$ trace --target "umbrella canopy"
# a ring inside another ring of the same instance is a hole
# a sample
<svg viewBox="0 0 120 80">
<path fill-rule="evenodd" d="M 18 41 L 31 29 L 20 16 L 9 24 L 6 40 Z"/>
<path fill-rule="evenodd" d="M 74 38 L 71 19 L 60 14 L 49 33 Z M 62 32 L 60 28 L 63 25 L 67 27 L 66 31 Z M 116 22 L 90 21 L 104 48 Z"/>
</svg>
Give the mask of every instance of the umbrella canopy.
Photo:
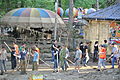
<svg viewBox="0 0 120 80">
<path fill-rule="evenodd" d="M 55 25 L 55 17 L 57 20 L 58 26 L 63 27 L 61 26 L 65 26 L 64 22 L 63 21 L 60 17 L 61 16 L 59 16 L 55 13 L 49 10 L 47 10 L 39 8 L 17 8 L 19 9 L 15 9 L 9 12 L 1 19 L 1 23 L 4 24 L 15 25 L 19 25 L 25 27 L 31 27 L 35 28 L 44 27 L 49 27 L 47 28 L 52 27 L 56 26 Z"/>
</svg>

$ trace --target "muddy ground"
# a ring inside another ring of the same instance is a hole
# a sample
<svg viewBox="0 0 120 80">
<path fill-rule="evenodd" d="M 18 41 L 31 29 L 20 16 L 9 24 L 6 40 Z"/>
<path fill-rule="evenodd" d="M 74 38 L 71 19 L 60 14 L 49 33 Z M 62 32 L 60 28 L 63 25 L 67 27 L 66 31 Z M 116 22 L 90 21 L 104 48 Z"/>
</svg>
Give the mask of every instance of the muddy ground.
<svg viewBox="0 0 120 80">
<path fill-rule="evenodd" d="M 120 80 L 120 74 L 118 69 L 117 68 L 115 69 L 110 69 L 108 68 L 107 70 L 99 71 L 96 70 L 97 64 L 98 63 L 90 63 L 89 62 L 88 67 L 83 67 L 80 69 L 80 73 L 79 74 L 76 70 L 75 72 L 74 68 L 72 64 L 69 65 L 71 66 L 68 71 L 64 72 L 60 71 L 59 73 L 54 73 L 53 74 L 52 69 L 48 68 L 45 64 L 41 64 L 39 67 L 39 71 L 31 71 L 31 66 L 30 64 L 27 70 L 27 74 L 25 75 L 20 75 L 20 71 L 11 72 L 10 67 L 10 62 L 7 62 L 7 66 L 8 70 L 4 75 L 0 75 L 0 80 L 29 80 L 29 77 L 32 75 L 38 75 L 40 74 L 44 76 L 44 80 Z M 53 64 L 49 62 L 48 62 L 51 66 Z M 110 64 L 107 64 L 107 66 L 110 66 Z M 94 68 L 93 66 L 94 64 Z"/>
</svg>

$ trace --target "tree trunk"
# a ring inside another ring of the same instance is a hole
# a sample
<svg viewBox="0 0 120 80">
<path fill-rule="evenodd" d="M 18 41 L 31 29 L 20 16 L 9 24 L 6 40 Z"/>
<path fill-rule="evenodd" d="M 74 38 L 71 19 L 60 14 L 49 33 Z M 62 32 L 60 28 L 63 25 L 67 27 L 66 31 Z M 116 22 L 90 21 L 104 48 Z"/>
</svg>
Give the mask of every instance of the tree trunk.
<svg viewBox="0 0 120 80">
<path fill-rule="evenodd" d="M 10 0 L 5 1 L 7 2 L 6 9 L 7 7 L 7 11 L 11 10 L 10 9 L 11 4 L 10 6 Z"/>
<path fill-rule="evenodd" d="M 69 25 L 68 28 L 69 28 L 69 33 L 68 36 L 69 36 L 69 39 L 70 41 L 69 42 L 71 42 L 72 39 L 73 37 L 73 0 L 69 0 Z M 70 46 L 70 45 L 67 45 Z M 68 43 L 69 44 L 69 43 Z"/>
<path fill-rule="evenodd" d="M 99 0 L 96 0 L 96 1 L 97 8 L 95 9 L 99 10 Z"/>
<path fill-rule="evenodd" d="M 21 0 L 21 7 L 24 7 L 24 0 Z"/>
<path fill-rule="evenodd" d="M 59 2 L 58 6 L 61 7 L 62 7 L 62 5 L 61 0 L 58 0 L 58 4 Z"/>
</svg>

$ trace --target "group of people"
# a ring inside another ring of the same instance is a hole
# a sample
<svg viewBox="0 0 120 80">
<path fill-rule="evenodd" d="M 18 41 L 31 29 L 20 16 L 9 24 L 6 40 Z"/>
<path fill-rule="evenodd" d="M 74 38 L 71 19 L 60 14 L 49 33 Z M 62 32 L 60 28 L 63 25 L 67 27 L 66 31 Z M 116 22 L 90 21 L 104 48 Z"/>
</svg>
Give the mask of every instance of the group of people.
<svg viewBox="0 0 120 80">
<path fill-rule="evenodd" d="M 62 44 L 61 48 L 60 45 L 58 45 L 56 40 L 55 40 L 52 45 L 51 52 L 52 50 L 52 61 L 54 64 L 54 71 L 52 72 L 58 72 L 59 66 L 61 67 L 63 71 L 66 71 L 69 66 L 68 62 L 72 63 L 75 67 L 75 71 L 77 68 L 78 73 L 81 66 L 80 65 L 80 64 L 84 64 L 85 68 L 86 67 L 89 60 L 90 59 L 89 54 L 89 45 L 90 43 L 89 42 L 85 43 L 81 42 L 79 47 L 78 45 L 76 48 L 76 50 L 74 56 L 74 60 L 67 59 L 71 57 L 70 56 L 69 50 L 65 44 Z"/>
<path fill-rule="evenodd" d="M 52 72 L 59 72 L 60 66 L 64 72 L 65 71 L 66 71 L 69 66 L 68 62 L 70 62 L 75 66 L 75 70 L 79 73 L 80 72 L 81 64 L 83 64 L 86 68 L 91 58 L 90 55 L 91 52 L 90 49 L 90 42 L 81 42 L 76 48 L 74 56 L 74 60 L 70 60 L 70 55 L 68 47 L 64 44 L 58 45 L 56 39 L 52 44 L 51 48 L 52 56 L 52 63 L 54 63 L 53 69 L 55 70 Z M 9 48 L 11 55 L 11 69 L 14 71 L 16 69 L 21 71 L 21 74 L 26 74 L 27 65 L 28 63 L 29 57 L 32 57 L 32 63 L 33 65 L 32 70 L 38 70 L 38 65 L 40 58 L 40 50 L 37 46 L 33 46 L 32 49 L 27 49 L 25 44 L 22 44 L 19 48 L 18 45 L 15 43 L 12 44 L 14 45 L 10 48 Z M 101 71 L 101 66 L 103 66 L 105 70 L 106 69 L 106 65 L 105 64 L 106 60 L 110 60 L 112 65 L 111 69 L 112 68 L 114 68 L 115 60 L 118 64 L 119 69 L 120 67 L 120 46 L 119 46 L 114 43 L 110 44 L 111 48 L 111 55 L 108 59 L 106 56 L 108 52 L 108 47 L 107 40 L 104 40 L 104 44 L 99 45 L 98 41 L 95 42 L 94 47 L 94 51 L 92 57 L 93 62 L 98 62 L 98 71 Z M 6 67 L 6 63 L 5 63 L 7 59 L 7 52 L 4 45 L 0 50 L 0 63 L 1 75 L 2 75 L 7 71 Z"/>
<path fill-rule="evenodd" d="M 99 44 L 97 40 L 94 45 L 94 49 L 93 62 L 97 61 L 98 59 L 98 71 L 102 70 L 101 69 L 101 66 L 105 67 L 103 68 L 106 69 L 105 62 L 108 61 L 112 64 L 111 70 L 112 69 L 114 69 L 114 65 L 116 61 L 118 65 L 118 68 L 120 68 L 119 65 L 120 67 L 120 46 L 115 43 L 108 44 L 110 45 L 108 46 L 107 41 L 108 40 L 104 40 L 104 44 L 100 45 Z M 108 58 L 106 55 L 108 54 L 110 54 Z M 111 49 L 109 50 L 111 51 L 108 51 L 109 46 Z M 110 52 L 112 53 L 109 53 Z"/>
<path fill-rule="evenodd" d="M 54 64 L 54 71 L 52 72 L 58 72 L 59 65 L 59 61 L 61 63 L 61 67 L 63 71 L 66 71 L 69 66 L 68 61 L 67 63 L 67 59 L 69 56 L 69 51 L 66 45 L 64 44 L 61 45 L 63 46 L 58 45 L 56 40 L 54 41 L 53 42 L 53 43 L 51 47 L 52 55 L 52 61 Z"/>
<path fill-rule="evenodd" d="M 92 54 L 91 60 L 94 62 L 98 62 L 98 69 L 96 70 L 101 71 L 101 69 L 102 65 L 105 70 L 106 68 L 106 64 L 105 66 L 106 61 L 110 61 L 112 65 L 111 69 L 112 68 L 114 68 L 114 65 L 116 61 L 118 64 L 119 69 L 120 67 L 120 46 L 114 43 L 108 45 L 108 44 L 107 40 L 104 40 L 104 44 L 101 44 L 99 45 L 98 41 L 95 42 L 94 47 L 94 52 Z M 61 47 L 57 45 L 57 42 L 56 39 L 52 45 L 52 50 L 51 48 L 52 54 L 52 60 L 54 63 L 54 72 L 58 72 L 58 67 L 61 66 L 61 67 L 63 71 L 65 70 L 66 72 L 67 68 L 68 66 L 69 68 L 68 60 L 70 63 L 70 60 L 67 58 L 70 57 L 69 51 L 67 47 L 66 47 L 64 43 L 62 46 L 62 48 L 59 48 Z M 83 64 L 86 68 L 90 59 L 90 42 L 84 42 L 86 43 L 80 42 L 79 46 L 76 47 L 76 50 L 74 56 L 74 60 L 71 61 L 71 62 L 73 61 L 75 66 L 75 71 L 77 68 L 78 73 L 80 68 L 82 65 L 80 64 Z M 108 52 L 109 54 L 108 50 L 108 47 L 111 47 L 111 54 L 107 57 Z M 60 62 L 60 65 L 59 64 Z"/>
<path fill-rule="evenodd" d="M 11 48 L 9 47 L 11 55 L 11 68 L 14 72 L 15 68 L 16 70 L 20 70 L 21 72 L 21 74 L 26 74 L 27 64 L 28 60 L 27 62 L 29 56 L 33 57 L 32 58 L 32 63 L 33 65 L 32 70 L 37 70 L 38 68 L 39 55 L 40 51 L 39 48 L 38 48 L 35 46 L 33 47 L 31 53 L 27 50 L 29 49 L 26 49 L 26 45 L 24 44 L 22 44 L 19 48 L 18 45 L 15 43 L 13 43 L 13 46 Z M 7 57 L 8 55 L 6 50 L 4 45 L 3 47 L 2 45 L 2 49 L 0 51 L 0 65 L 1 73 L 0 74 L 2 75 L 7 71 L 6 67 L 6 63 L 5 63 L 7 59 Z"/>
</svg>

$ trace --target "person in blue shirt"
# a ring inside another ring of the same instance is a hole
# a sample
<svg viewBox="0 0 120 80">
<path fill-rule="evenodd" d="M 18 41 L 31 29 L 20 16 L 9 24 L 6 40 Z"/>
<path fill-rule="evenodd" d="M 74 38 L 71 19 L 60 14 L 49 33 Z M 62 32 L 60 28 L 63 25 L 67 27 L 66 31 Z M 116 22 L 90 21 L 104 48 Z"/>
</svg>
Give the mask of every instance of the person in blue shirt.
<svg viewBox="0 0 120 80">
<path fill-rule="evenodd" d="M 22 47 L 22 51 L 20 51 L 20 64 L 21 74 L 27 74 L 26 71 L 26 62 L 27 64 L 26 60 L 27 62 L 26 56 L 27 58 L 27 52 L 24 47 L 23 49 Z"/>
<path fill-rule="evenodd" d="M 39 56 L 39 52 L 38 54 L 37 50 L 33 50 L 33 55 L 32 53 L 33 59 L 33 65 L 32 70 L 35 71 L 33 70 L 38 70 L 38 66 Z"/>
</svg>

